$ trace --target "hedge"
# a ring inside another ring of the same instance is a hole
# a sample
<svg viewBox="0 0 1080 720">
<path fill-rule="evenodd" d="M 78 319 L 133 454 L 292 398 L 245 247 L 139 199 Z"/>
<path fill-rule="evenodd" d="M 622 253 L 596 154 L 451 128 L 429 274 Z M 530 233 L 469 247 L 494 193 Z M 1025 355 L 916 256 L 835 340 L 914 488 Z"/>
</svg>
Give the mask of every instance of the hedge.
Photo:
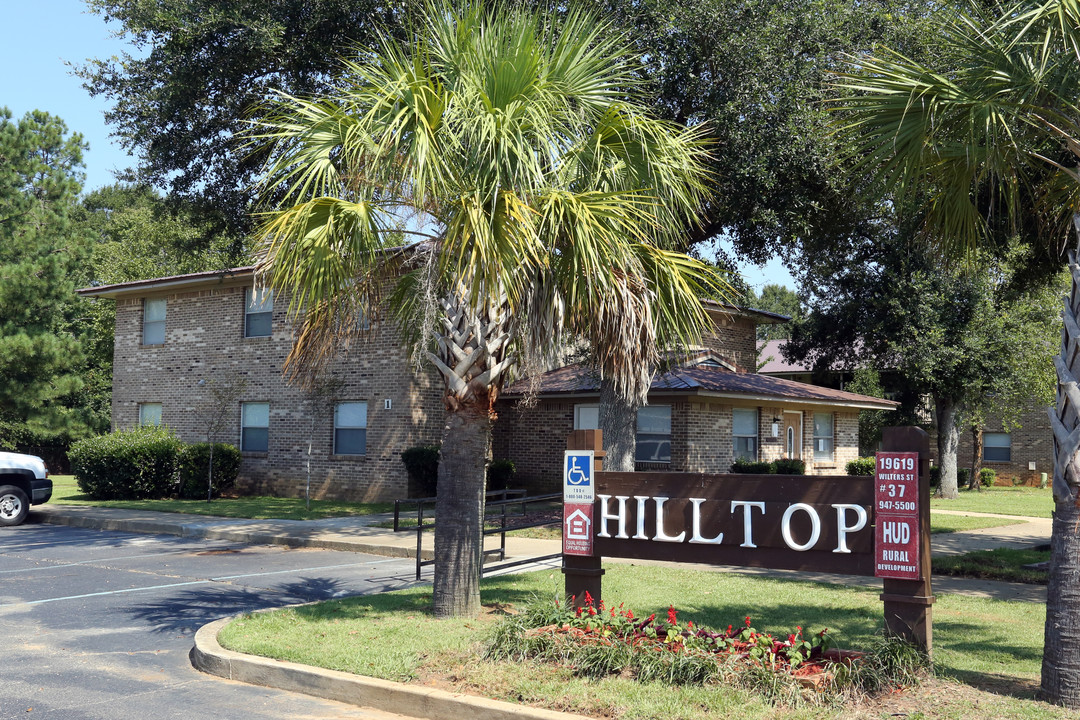
<svg viewBox="0 0 1080 720">
<path fill-rule="evenodd" d="M 875 457 L 861 457 L 847 462 L 845 467 L 847 475 L 852 476 L 870 476 L 874 474 L 875 464 Z"/>
<path fill-rule="evenodd" d="M 737 459 L 733 463 L 729 472 L 737 474 L 768 474 L 805 475 L 805 464 L 802 460 L 784 458 L 774 461 L 752 461 L 744 459 Z"/>
<path fill-rule="evenodd" d="M 188 445 L 182 448 L 179 457 L 179 496 L 185 499 L 206 499 L 208 474 L 210 459 L 210 444 L 203 442 Z M 234 487 L 240 469 L 241 451 L 233 445 L 222 443 L 215 443 L 213 457 L 212 497 L 219 497 L 222 491 Z"/>
<path fill-rule="evenodd" d="M 93 499 L 156 499 L 165 497 L 174 490 L 177 476 L 179 454 L 183 444 L 167 427 L 144 426 L 86 439 L 73 444 L 68 454 L 79 489 Z"/>
<path fill-rule="evenodd" d="M 401 458 L 406 467 L 410 482 L 410 497 L 432 497 L 436 495 L 438 467 L 438 461 L 440 445 L 434 445 L 410 447 L 401 453 Z"/>
</svg>

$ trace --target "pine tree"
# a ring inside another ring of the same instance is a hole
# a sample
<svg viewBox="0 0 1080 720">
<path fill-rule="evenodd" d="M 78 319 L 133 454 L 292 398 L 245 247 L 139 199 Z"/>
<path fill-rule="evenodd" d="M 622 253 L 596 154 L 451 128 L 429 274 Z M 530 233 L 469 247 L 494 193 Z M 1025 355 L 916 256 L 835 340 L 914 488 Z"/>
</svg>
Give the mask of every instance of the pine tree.
<svg viewBox="0 0 1080 720">
<path fill-rule="evenodd" d="M 87 245 L 81 231 L 71 222 L 70 214 L 81 188 L 84 144 L 81 134 L 70 134 L 62 119 L 34 110 L 15 122 L 8 108 L 0 109 L 0 447 L 51 442 L 85 434 L 87 425 L 81 411 L 69 407 L 83 385 L 77 371 L 81 361 L 80 345 L 68 327 L 74 299 L 72 277 L 86 256 Z"/>
</svg>

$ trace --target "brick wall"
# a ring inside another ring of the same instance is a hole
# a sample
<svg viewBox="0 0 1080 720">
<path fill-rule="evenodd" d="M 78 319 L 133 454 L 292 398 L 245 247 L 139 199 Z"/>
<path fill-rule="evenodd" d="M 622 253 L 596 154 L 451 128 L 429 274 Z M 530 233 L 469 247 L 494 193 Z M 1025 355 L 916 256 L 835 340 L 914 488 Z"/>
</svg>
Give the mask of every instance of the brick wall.
<svg viewBox="0 0 1080 720">
<path fill-rule="evenodd" d="M 573 429 L 575 404 L 596 404 L 596 398 L 583 397 L 578 399 L 538 400 L 534 407 L 520 407 L 508 401 L 501 402 L 493 442 L 493 457 L 513 459 L 516 469 L 515 484 L 541 491 L 558 491 L 561 483 L 561 464 L 567 436 Z M 677 472 L 729 473 L 733 459 L 732 428 L 732 404 L 722 399 L 696 398 L 658 395 L 649 399 L 652 405 L 669 404 L 672 409 L 671 463 L 668 469 Z M 844 474 L 847 461 L 857 457 L 858 412 L 834 411 L 834 458 L 828 461 L 813 461 L 813 412 L 823 412 L 823 407 L 759 406 L 759 459 L 772 460 L 783 456 L 783 437 L 772 437 L 771 428 L 773 417 L 782 417 L 784 409 L 801 411 L 803 419 L 803 454 L 808 474 L 825 475 Z"/>
<path fill-rule="evenodd" d="M 1018 427 L 1005 428 L 1000 417 L 989 417 L 983 432 L 998 433 L 1009 433 L 1011 444 L 1011 460 L 1007 462 L 984 461 L 982 466 L 993 468 L 997 474 L 999 484 L 1012 485 L 1012 477 L 1025 484 L 1038 485 L 1041 473 L 1047 473 L 1049 483 L 1053 478 L 1053 435 L 1046 407 L 1037 406 L 1033 400 L 1019 417 Z M 974 443 L 973 434 L 969 431 L 961 431 L 958 452 L 958 468 L 970 468 Z M 936 458 L 936 436 L 931 450 Z M 1035 470 L 1029 469 L 1029 463 L 1035 463 Z"/>
<path fill-rule="evenodd" d="M 747 372 L 756 372 L 757 355 L 756 321 L 748 317 L 723 315 L 718 318 L 714 313 L 713 318 L 718 322 L 718 330 L 702 338 L 703 346 L 731 362 Z"/>
<path fill-rule="evenodd" d="M 332 375 L 343 383 L 340 401 L 366 401 L 368 411 L 366 456 L 333 456 L 333 406 L 313 408 L 301 389 L 285 384 L 279 372 L 292 344 L 292 330 L 286 320 L 287 298 L 275 297 L 272 337 L 244 338 L 244 286 L 156 295 L 167 299 L 165 344 L 156 346 L 142 346 L 142 298 L 117 299 L 112 420 L 114 429 L 138 424 L 139 403 L 162 403 L 162 421 L 187 442 L 205 440 L 204 424 L 198 419 L 198 409 L 206 404 L 208 395 L 200 380 L 223 383 L 238 377 L 248 382 L 240 401 L 270 403 L 269 452 L 244 454 L 238 485 L 244 491 L 296 497 L 304 494 L 309 436 L 312 440 L 312 497 L 365 501 L 386 500 L 407 495 L 407 477 L 399 453 L 411 445 L 439 442 L 443 425 L 442 382 L 432 373 L 415 373 L 390 322 L 374 323 L 370 332 L 332 366 Z M 240 445 L 240 409 L 238 401 L 219 441 Z"/>
</svg>

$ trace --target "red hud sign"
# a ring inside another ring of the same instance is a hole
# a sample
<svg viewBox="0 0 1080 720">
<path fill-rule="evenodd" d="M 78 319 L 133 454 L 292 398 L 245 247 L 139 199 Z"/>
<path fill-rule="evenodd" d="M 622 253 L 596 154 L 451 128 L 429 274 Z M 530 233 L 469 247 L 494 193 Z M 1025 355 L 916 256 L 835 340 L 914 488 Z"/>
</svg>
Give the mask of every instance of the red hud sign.
<svg viewBox="0 0 1080 720">
<path fill-rule="evenodd" d="M 876 454 L 875 473 L 875 553 L 874 564 L 876 577 L 915 580 L 920 580 L 919 533 L 919 473 L 918 452 L 881 452 Z"/>
</svg>

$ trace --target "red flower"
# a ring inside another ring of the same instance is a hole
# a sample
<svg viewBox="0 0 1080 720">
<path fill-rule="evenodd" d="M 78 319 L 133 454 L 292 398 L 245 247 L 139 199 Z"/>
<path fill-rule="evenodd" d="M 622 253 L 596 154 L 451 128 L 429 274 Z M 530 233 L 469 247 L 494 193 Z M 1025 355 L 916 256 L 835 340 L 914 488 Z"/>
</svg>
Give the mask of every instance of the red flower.
<svg viewBox="0 0 1080 720">
<path fill-rule="evenodd" d="M 677 613 L 673 606 L 669 606 L 668 613 L 668 622 L 673 625 L 677 625 Z"/>
<path fill-rule="evenodd" d="M 592 606 L 594 601 L 591 595 L 587 590 L 585 593 L 585 605 L 590 606 Z"/>
<path fill-rule="evenodd" d="M 751 619 L 750 616 L 746 616 L 745 619 L 745 623 L 747 627 L 750 627 L 751 623 Z"/>
</svg>

